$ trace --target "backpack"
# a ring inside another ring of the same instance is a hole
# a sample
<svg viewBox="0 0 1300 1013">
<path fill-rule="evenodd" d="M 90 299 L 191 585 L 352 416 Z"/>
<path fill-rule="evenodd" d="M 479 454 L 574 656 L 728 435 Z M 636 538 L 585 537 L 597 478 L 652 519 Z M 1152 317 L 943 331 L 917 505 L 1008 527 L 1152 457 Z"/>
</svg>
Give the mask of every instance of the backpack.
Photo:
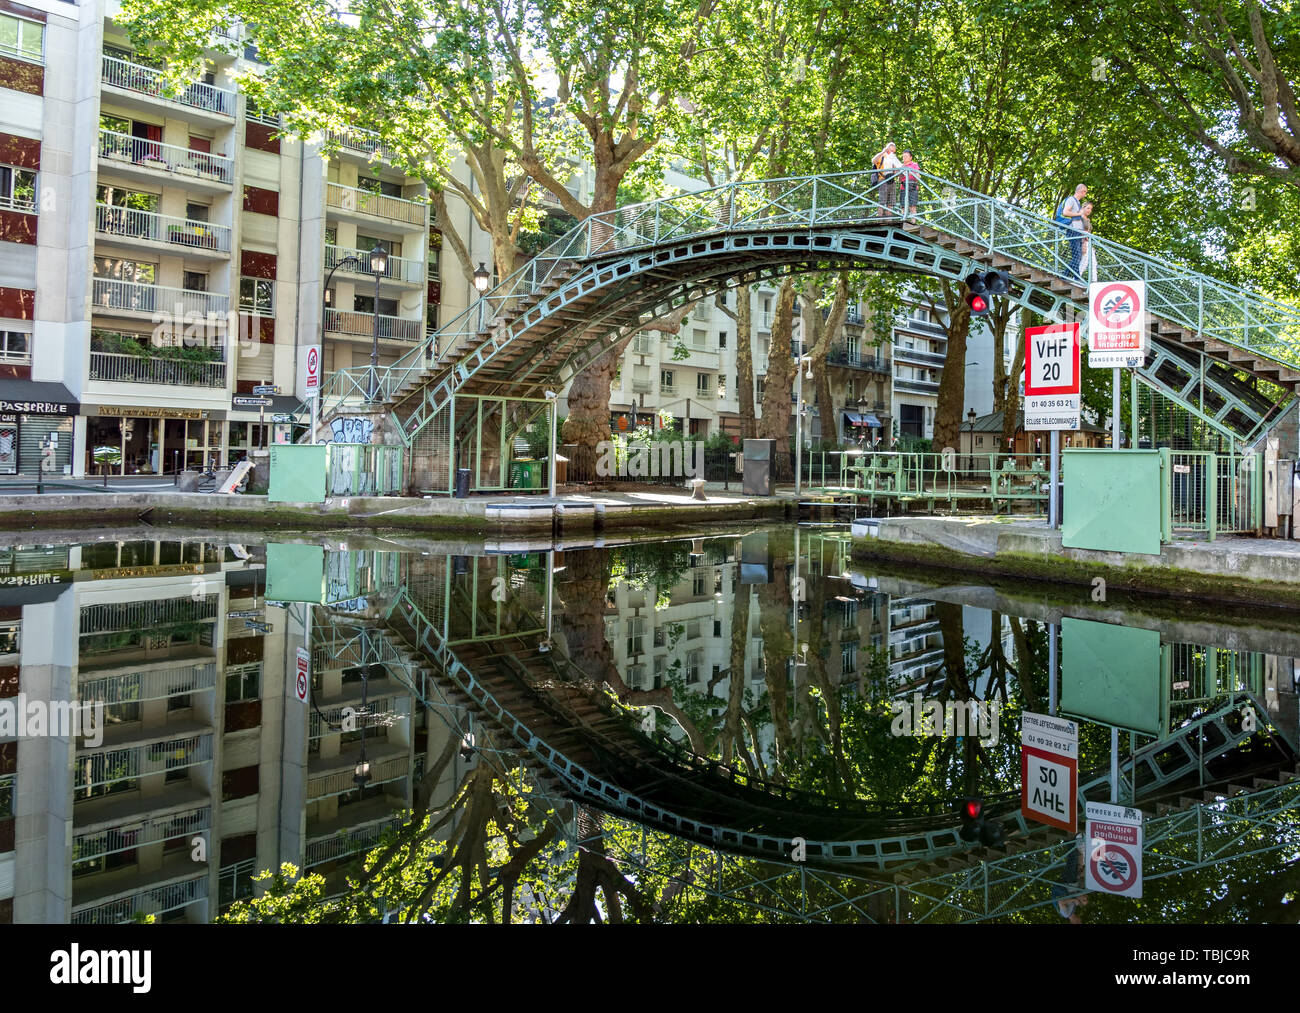
<svg viewBox="0 0 1300 1013">
<path fill-rule="evenodd" d="M 870 185 L 874 187 L 878 185 L 880 181 L 880 166 L 883 161 L 883 152 L 873 160 L 873 169 L 870 174 Z"/>
</svg>

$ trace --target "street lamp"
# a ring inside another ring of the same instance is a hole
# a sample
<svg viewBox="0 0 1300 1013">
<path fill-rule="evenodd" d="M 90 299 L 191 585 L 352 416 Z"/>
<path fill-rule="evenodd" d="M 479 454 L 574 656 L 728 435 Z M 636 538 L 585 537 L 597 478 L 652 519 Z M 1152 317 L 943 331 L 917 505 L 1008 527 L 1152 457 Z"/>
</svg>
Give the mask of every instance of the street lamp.
<svg viewBox="0 0 1300 1013">
<path fill-rule="evenodd" d="M 323 294 L 323 310 L 321 322 L 321 348 L 323 353 L 325 345 L 325 335 L 327 328 L 327 316 L 331 306 L 331 294 L 330 285 L 334 273 L 346 265 L 358 271 L 363 270 L 363 264 L 361 259 L 354 255 L 348 255 L 338 260 L 330 269 L 326 276 Z M 319 406 L 320 393 L 318 392 L 313 408 L 311 428 L 311 442 L 314 446 L 317 442 L 317 413 Z"/>
<path fill-rule="evenodd" d="M 796 496 L 800 495 L 801 491 L 803 427 L 803 416 L 804 408 L 803 404 L 802 387 L 804 376 L 804 363 L 808 363 L 806 373 L 807 379 L 812 380 L 811 356 L 801 355 L 798 360 L 796 399 L 796 450 L 795 454 L 796 474 Z"/>
<path fill-rule="evenodd" d="M 490 274 L 482 261 L 473 274 L 474 287 L 481 295 L 487 291 L 490 279 Z"/>
<path fill-rule="evenodd" d="M 967 472 L 974 471 L 973 459 L 974 455 L 974 425 L 978 416 L 973 408 L 968 410 L 966 427 L 968 436 Z"/>
<path fill-rule="evenodd" d="M 371 358 L 371 374 L 368 400 L 373 402 L 377 398 L 378 388 L 378 367 L 380 316 L 379 312 L 380 290 L 380 280 L 386 274 L 388 253 L 382 242 L 377 242 L 370 254 L 370 269 L 375 278 L 374 319 Z"/>
</svg>

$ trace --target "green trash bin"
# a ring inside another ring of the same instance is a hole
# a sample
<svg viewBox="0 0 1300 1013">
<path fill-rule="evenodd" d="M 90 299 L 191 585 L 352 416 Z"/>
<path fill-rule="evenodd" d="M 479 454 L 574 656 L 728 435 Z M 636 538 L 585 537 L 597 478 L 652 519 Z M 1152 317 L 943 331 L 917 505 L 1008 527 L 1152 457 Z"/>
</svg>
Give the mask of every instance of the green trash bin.
<svg viewBox="0 0 1300 1013">
<path fill-rule="evenodd" d="M 542 485 L 542 468 L 543 462 L 535 459 L 516 459 L 511 462 L 510 477 L 510 488 L 540 489 Z"/>
</svg>

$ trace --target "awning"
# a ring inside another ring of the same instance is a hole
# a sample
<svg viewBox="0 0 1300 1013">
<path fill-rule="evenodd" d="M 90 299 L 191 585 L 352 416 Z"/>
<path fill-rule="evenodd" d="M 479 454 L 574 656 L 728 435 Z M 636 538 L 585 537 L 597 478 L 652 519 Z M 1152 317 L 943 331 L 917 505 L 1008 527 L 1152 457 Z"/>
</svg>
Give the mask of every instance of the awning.
<svg viewBox="0 0 1300 1013">
<path fill-rule="evenodd" d="M 844 411 L 843 415 L 846 422 L 851 425 L 858 426 L 864 426 L 874 428 L 882 428 L 880 421 L 873 413 L 860 413 Z"/>
<path fill-rule="evenodd" d="M 868 427 L 877 428 L 882 428 L 882 425 L 877 416 L 871 413 L 867 413 L 864 415 L 865 423 Z"/>
<path fill-rule="evenodd" d="M 56 382 L 36 381 L 13 378 L 2 378 L 0 382 L 0 414 L 33 414 L 70 416 L 77 415 L 79 406 L 77 400 L 64 385 Z"/>
</svg>

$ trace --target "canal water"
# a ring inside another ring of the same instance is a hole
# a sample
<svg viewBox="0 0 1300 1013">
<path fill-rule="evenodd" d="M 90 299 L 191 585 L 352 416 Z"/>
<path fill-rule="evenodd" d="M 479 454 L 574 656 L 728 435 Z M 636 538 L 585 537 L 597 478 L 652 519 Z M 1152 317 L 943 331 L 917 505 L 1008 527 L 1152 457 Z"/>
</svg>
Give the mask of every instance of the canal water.
<svg viewBox="0 0 1300 1013">
<path fill-rule="evenodd" d="M 375 539 L 238 541 L 226 536 L 132 532 L 93 541 L 0 549 L 0 922 L 207 921 L 255 916 L 243 902 L 269 888 L 328 920 L 691 920 L 1296 922 L 1300 872 L 1300 799 L 1285 777 L 1296 772 L 1300 627 L 1293 615 L 1106 594 L 1104 588 L 981 584 L 964 574 L 854 563 L 847 531 L 786 527 L 561 549 Z M 1122 868 L 1115 882 L 1141 881 L 1141 899 L 1086 888 L 1084 826 L 1054 834 L 1020 812 L 1025 713 L 1071 722 L 1077 735 L 1076 795 L 1142 811 L 1141 870 Z M 990 848 L 960 839 L 964 805 L 978 803 Z M 298 885 L 256 878 L 287 863 L 308 874 Z"/>
</svg>

